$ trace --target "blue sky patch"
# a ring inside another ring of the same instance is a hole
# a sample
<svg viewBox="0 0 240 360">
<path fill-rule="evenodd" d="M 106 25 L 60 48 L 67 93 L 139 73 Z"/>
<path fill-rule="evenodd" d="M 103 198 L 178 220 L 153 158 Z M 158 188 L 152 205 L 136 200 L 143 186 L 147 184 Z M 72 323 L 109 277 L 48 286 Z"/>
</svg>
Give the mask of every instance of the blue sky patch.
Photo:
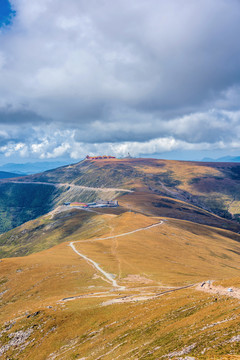
<svg viewBox="0 0 240 360">
<path fill-rule="evenodd" d="M 0 27 L 4 25 L 7 25 L 11 23 L 11 20 L 15 13 L 12 9 L 11 6 L 11 5 L 8 0 L 1 0 L 0 3 Z"/>
</svg>

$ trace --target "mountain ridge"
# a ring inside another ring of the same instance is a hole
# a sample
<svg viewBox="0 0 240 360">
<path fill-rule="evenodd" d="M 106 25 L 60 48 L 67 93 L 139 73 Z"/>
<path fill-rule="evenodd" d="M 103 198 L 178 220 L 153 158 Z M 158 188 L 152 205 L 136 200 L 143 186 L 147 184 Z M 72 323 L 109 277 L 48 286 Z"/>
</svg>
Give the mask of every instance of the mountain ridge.
<svg viewBox="0 0 240 360">
<path fill-rule="evenodd" d="M 74 164 L 64 166 L 38 174 L 30 175 L 16 179 L 17 183 L 26 182 L 38 184 L 38 182 L 55 184 L 59 187 L 63 182 L 66 186 L 61 188 L 61 194 L 56 197 L 55 205 L 60 205 L 63 200 L 68 201 L 69 198 L 72 202 L 75 196 L 76 201 L 96 201 L 99 197 L 102 189 L 107 188 L 120 188 L 133 191 L 137 196 L 141 191 L 156 197 L 156 206 L 161 206 L 160 201 L 157 205 L 158 197 L 161 196 L 166 197 L 173 201 L 181 201 L 187 205 L 182 206 L 177 217 L 184 218 L 181 214 L 185 213 L 190 205 L 198 207 L 202 215 L 205 211 L 221 217 L 226 222 L 234 220 L 233 227 L 237 227 L 236 223 L 240 217 L 240 166 L 236 163 L 208 163 L 152 159 L 141 158 L 139 159 L 126 159 L 102 160 L 94 161 L 84 160 Z M 83 190 L 81 193 L 66 188 L 68 183 L 72 187 L 76 186 L 89 187 L 92 189 L 92 193 Z M 118 193 L 110 193 L 108 197 L 121 199 L 124 194 Z"/>
<path fill-rule="evenodd" d="M 240 156 L 232 156 L 226 155 L 228 156 L 224 156 L 216 159 L 210 158 L 207 157 L 202 159 L 203 162 L 240 162 Z"/>
</svg>

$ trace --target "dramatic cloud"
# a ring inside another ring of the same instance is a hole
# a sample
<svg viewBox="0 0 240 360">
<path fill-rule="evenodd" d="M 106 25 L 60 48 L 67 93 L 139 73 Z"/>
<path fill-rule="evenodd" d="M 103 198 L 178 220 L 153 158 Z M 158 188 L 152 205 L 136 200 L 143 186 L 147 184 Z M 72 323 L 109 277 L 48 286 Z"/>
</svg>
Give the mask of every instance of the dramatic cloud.
<svg viewBox="0 0 240 360">
<path fill-rule="evenodd" d="M 111 152 L 117 155 L 125 154 L 129 151 L 135 155 L 177 150 L 239 148 L 240 107 L 239 103 L 240 87 L 240 49 L 238 35 L 240 31 L 240 2 L 236 0 L 149 0 L 113 0 L 9 0 L 15 15 L 11 23 L 0 27 L 0 151 L 7 156 L 18 154 L 23 157 L 51 158 L 65 156 L 79 158 L 87 153 Z"/>
</svg>

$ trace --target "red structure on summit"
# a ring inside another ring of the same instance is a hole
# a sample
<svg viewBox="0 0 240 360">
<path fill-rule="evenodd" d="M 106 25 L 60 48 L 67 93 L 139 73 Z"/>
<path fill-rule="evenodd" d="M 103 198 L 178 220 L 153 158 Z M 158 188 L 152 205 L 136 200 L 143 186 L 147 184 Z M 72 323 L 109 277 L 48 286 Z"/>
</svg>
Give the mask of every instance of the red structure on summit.
<svg viewBox="0 0 240 360">
<path fill-rule="evenodd" d="M 116 157 L 103 155 L 104 156 L 100 156 L 90 157 L 88 154 L 86 157 L 86 160 L 105 160 L 112 159 L 116 159 Z"/>
</svg>

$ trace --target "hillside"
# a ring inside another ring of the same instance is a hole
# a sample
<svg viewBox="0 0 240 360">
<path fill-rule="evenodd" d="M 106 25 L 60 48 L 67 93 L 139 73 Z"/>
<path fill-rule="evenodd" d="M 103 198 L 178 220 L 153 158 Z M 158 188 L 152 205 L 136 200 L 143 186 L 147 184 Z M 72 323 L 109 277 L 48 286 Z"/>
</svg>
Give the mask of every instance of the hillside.
<svg viewBox="0 0 240 360">
<path fill-rule="evenodd" d="M 45 185 L 27 184 L 17 184 L 4 182 L 0 186 L 0 233 L 10 230 L 15 227 L 20 225 L 25 222 L 35 218 L 48 212 L 52 209 L 52 205 L 54 200 L 58 193 L 54 186 Z"/>
<path fill-rule="evenodd" d="M 0 179 L 17 178 L 15 177 L 23 176 L 16 173 L 1 171 L 0 172 Z"/>
<path fill-rule="evenodd" d="M 240 215 L 240 166 L 236 163 L 211 163 L 176 161 L 152 159 L 116 159 L 112 160 L 89 161 L 85 160 L 78 163 L 37 174 L 18 178 L 14 180 L 16 186 L 23 186 L 18 183 L 35 183 L 35 186 L 46 185 L 44 192 L 48 186 L 55 186 L 55 195 L 49 204 L 48 209 L 52 209 L 66 201 L 94 201 L 98 199 L 118 199 L 124 207 L 151 215 L 164 216 L 181 219 L 224 228 L 238 232 L 240 231 L 239 219 Z M 19 224 L 26 220 L 20 216 Z M 9 188 L 13 185 L 11 181 L 7 181 Z M 27 220 L 33 219 L 32 214 Z M 45 210 L 40 212 L 43 214 Z"/>
<path fill-rule="evenodd" d="M 3 258 L 8 257 L 25 256 L 49 248 L 66 240 L 67 237 L 77 231 L 80 237 L 81 231 L 81 226 L 83 226 L 83 230 L 87 227 L 89 232 L 89 223 L 94 214 L 92 213 L 73 210 L 66 212 L 53 214 L 49 214 L 39 217 L 35 220 L 30 221 L 25 223 L 19 227 L 17 227 L 10 231 L 0 235 L 0 257 Z M 97 230 L 97 223 L 96 228 Z"/>
<path fill-rule="evenodd" d="M 95 360 L 99 359 L 183 359 L 187 356 L 194 359 L 232 359 L 239 354 L 240 243 L 239 204 L 239 168 L 237 164 L 180 162 L 149 159 L 125 159 L 106 161 L 85 161 L 38 174 L 12 179 L 2 179 L 0 186 L 0 257 L 0 357 L 4 359 L 68 360 L 73 359 Z M 119 208 L 85 209 L 70 208 L 61 204 L 70 201 L 93 201 L 118 199 Z"/>
<path fill-rule="evenodd" d="M 0 263 L 0 334 L 0 354 L 3 359 L 26 359 L 33 358 L 37 360 L 70 359 L 162 359 L 178 359 L 184 356 L 191 356 L 197 359 L 233 359 L 239 349 L 239 302 L 237 298 L 199 290 L 197 285 L 207 279 L 215 279 L 216 285 L 240 287 L 240 271 L 239 267 L 240 235 L 228 231 L 180 220 L 170 220 L 129 212 L 118 215 L 89 213 L 81 210 L 76 210 L 50 214 L 26 224 L 0 237 L 2 246 L 13 247 L 21 243 L 22 249 L 27 249 L 31 241 L 34 247 L 34 251 L 38 251 L 37 238 L 42 247 L 60 243 L 46 250 L 23 257 L 4 258 Z M 115 286 L 91 263 L 73 251 L 69 245 L 73 243 L 78 251 L 94 261 L 118 282 Z"/>
</svg>

